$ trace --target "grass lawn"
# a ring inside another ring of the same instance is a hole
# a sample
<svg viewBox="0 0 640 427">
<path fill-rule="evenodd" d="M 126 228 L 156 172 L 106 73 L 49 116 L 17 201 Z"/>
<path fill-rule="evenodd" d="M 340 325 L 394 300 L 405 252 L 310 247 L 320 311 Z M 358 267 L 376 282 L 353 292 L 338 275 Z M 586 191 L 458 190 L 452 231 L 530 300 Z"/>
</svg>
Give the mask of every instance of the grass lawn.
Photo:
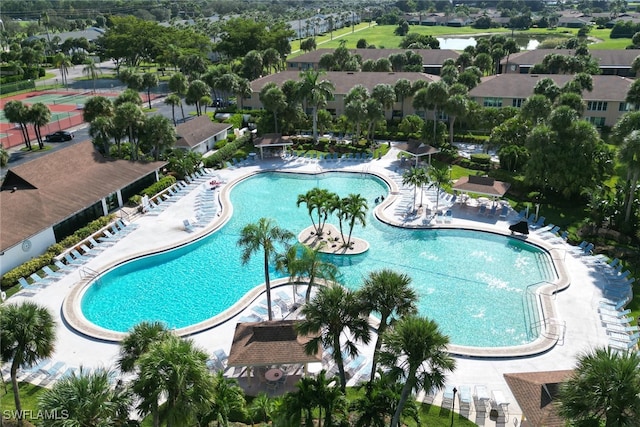
<svg viewBox="0 0 640 427">
<path fill-rule="evenodd" d="M 28 383 L 19 383 L 19 387 L 22 409 L 25 410 L 37 411 L 38 405 L 38 397 L 47 389 Z M 15 410 L 14 394 L 11 385 L 10 378 L 4 385 L 4 387 L 0 387 L 0 407 L 3 410 Z"/>
<path fill-rule="evenodd" d="M 607 49 L 611 50 L 616 49 L 624 49 L 631 44 L 631 38 L 623 38 L 611 39 L 610 37 L 611 29 L 592 29 L 589 33 L 589 37 L 593 37 L 598 39 L 602 41 L 589 44 L 589 49 Z"/>
</svg>

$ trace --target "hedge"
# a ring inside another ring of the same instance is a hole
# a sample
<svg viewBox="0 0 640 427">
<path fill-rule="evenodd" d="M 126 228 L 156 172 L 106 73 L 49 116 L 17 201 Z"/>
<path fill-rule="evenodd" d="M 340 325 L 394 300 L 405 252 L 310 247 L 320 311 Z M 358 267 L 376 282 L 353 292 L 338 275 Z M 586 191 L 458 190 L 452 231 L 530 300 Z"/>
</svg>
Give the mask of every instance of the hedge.
<svg viewBox="0 0 640 427">
<path fill-rule="evenodd" d="M 249 135 L 245 135 L 233 141 L 228 141 L 228 143 L 210 156 L 202 159 L 203 163 L 205 167 L 216 167 L 231 159 L 239 149 L 245 145 L 248 141 L 250 137 Z"/>
<path fill-rule="evenodd" d="M 27 277 L 40 270 L 45 266 L 52 264 L 54 258 L 69 248 L 74 246 L 110 223 L 113 219 L 115 215 L 108 215 L 97 219 L 89 223 L 61 241 L 50 246 L 45 253 L 28 261 L 4 274 L 0 283 L 3 290 L 14 285 L 20 277 Z"/>
<path fill-rule="evenodd" d="M 0 94 L 6 94 L 25 90 L 30 89 L 35 89 L 35 81 L 31 80 L 29 81 L 24 81 L 0 85 Z"/>
<path fill-rule="evenodd" d="M 471 162 L 480 164 L 485 165 L 490 165 L 491 161 L 491 156 L 488 154 L 481 153 L 477 153 L 475 154 L 471 154 L 470 157 Z"/>
<path fill-rule="evenodd" d="M 150 186 L 141 191 L 141 195 L 145 196 L 152 197 L 175 184 L 177 179 L 172 175 L 168 175 L 163 177 L 156 182 Z"/>
</svg>

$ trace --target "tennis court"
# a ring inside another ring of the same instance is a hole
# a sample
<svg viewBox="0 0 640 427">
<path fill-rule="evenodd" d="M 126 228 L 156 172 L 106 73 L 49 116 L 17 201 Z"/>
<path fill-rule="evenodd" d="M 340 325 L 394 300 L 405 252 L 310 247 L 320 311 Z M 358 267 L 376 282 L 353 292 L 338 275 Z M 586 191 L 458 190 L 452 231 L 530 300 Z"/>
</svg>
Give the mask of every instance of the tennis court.
<svg viewBox="0 0 640 427">
<path fill-rule="evenodd" d="M 80 114 L 80 113 L 76 111 L 70 112 L 52 112 L 51 115 L 50 123 L 72 118 L 73 117 Z M 4 111 L 0 111 L 0 123 L 9 124 L 9 120 L 5 117 Z M 1 134 L 4 135 L 6 134 Z"/>
</svg>

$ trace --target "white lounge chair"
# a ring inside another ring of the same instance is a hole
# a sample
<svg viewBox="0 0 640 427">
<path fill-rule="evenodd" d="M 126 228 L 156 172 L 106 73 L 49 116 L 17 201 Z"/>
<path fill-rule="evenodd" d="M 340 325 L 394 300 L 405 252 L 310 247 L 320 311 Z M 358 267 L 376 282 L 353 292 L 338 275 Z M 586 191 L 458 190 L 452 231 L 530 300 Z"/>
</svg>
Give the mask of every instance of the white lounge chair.
<svg viewBox="0 0 640 427">
<path fill-rule="evenodd" d="M 506 400 L 506 399 L 502 391 L 498 390 L 493 390 L 491 393 L 491 401 L 492 409 L 496 409 L 498 412 L 498 416 L 503 415 L 505 419 L 508 419 L 508 409 L 510 402 Z"/>
<path fill-rule="evenodd" d="M 464 409 L 465 408 L 469 408 L 472 402 L 472 399 L 470 387 L 466 385 L 463 385 L 458 388 L 458 393 L 460 408 Z"/>
<path fill-rule="evenodd" d="M 474 401 L 476 412 L 483 413 L 487 412 L 487 406 L 490 400 L 490 396 L 487 391 L 486 386 L 482 385 L 476 385 L 474 388 Z"/>
<path fill-rule="evenodd" d="M 183 220 L 184 230 L 188 232 L 193 232 L 193 227 L 190 221 L 191 220 L 185 219 Z"/>
</svg>

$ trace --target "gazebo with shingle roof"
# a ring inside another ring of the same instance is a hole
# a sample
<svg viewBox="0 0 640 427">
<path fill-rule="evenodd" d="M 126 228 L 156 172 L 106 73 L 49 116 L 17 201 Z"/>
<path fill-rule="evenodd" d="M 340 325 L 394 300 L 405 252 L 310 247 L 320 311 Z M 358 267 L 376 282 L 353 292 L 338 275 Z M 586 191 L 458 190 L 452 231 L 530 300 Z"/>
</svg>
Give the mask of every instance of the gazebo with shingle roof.
<svg viewBox="0 0 640 427">
<path fill-rule="evenodd" d="M 531 426 L 562 427 L 566 425 L 566 421 L 558 415 L 555 405 L 555 399 L 558 393 L 560 383 L 566 381 L 572 374 L 573 370 L 561 370 L 557 371 L 551 371 L 503 374 L 505 379 L 523 413 L 522 426 Z"/>
<path fill-rule="evenodd" d="M 248 366 L 264 366 L 302 364 L 322 362 L 322 350 L 321 345 L 315 354 L 310 355 L 305 352 L 305 345 L 316 336 L 307 336 L 299 335 L 296 329 L 297 320 L 280 320 L 272 321 L 237 323 L 235 332 L 227 363 L 229 367 Z"/>
<path fill-rule="evenodd" d="M 293 143 L 289 137 L 285 137 L 280 134 L 271 133 L 273 134 L 265 134 L 254 141 L 254 147 L 260 149 L 260 158 L 263 159 L 264 157 L 264 153 L 263 151 L 266 147 L 268 149 L 273 147 L 278 148 L 282 147 L 284 154 L 287 148 L 293 145 Z"/>
<path fill-rule="evenodd" d="M 420 157 L 428 156 L 428 164 L 431 164 L 431 156 L 440 152 L 441 150 L 432 146 L 422 143 L 418 141 L 408 141 L 410 142 L 396 144 L 395 146 L 397 149 L 414 157 L 416 165 L 417 166 Z"/>
<path fill-rule="evenodd" d="M 475 193 L 490 196 L 496 198 L 503 197 L 510 187 L 510 183 L 499 181 L 489 177 L 470 175 L 472 176 L 464 176 L 460 178 L 454 183 L 453 188 L 455 190 L 466 193 Z"/>
</svg>

